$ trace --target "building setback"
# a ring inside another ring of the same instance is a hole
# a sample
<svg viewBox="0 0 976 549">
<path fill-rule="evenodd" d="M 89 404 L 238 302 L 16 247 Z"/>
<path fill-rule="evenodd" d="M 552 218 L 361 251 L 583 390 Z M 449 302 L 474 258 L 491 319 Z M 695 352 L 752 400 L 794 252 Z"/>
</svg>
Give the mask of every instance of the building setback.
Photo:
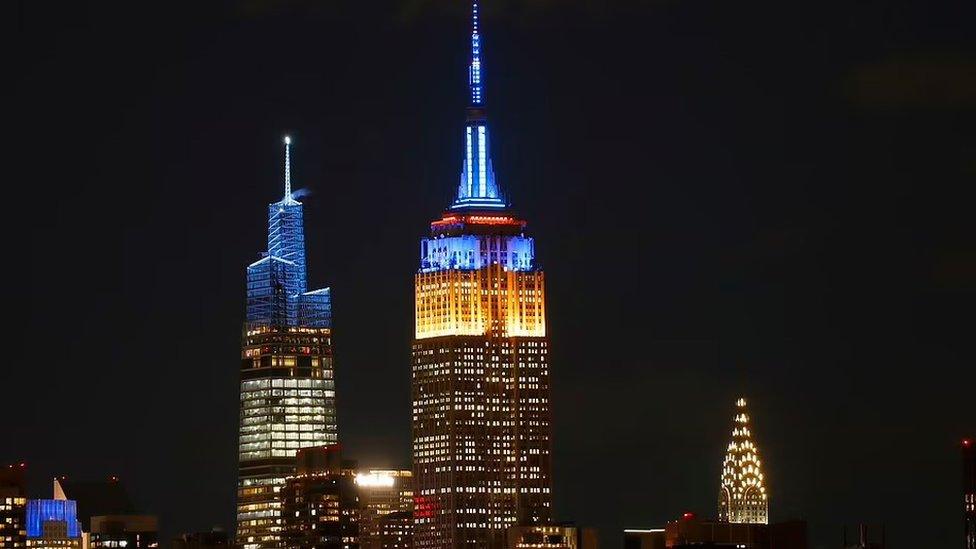
<svg viewBox="0 0 976 549">
<path fill-rule="evenodd" d="M 504 548 L 506 531 L 510 526 L 545 524 L 551 520 L 551 437 L 550 384 L 544 274 L 535 264 L 534 240 L 525 233 L 526 222 L 515 216 L 503 196 L 492 168 L 483 86 L 478 1 L 474 1 L 469 74 L 470 101 L 466 111 L 462 168 L 455 199 L 441 218 L 430 223 L 430 235 L 421 242 L 420 270 L 415 276 L 415 336 L 412 346 L 413 458 L 415 483 L 415 546 L 419 549 Z"/>
<path fill-rule="evenodd" d="M 331 298 L 329 288 L 309 291 L 307 287 L 303 209 L 302 203 L 294 199 L 291 192 L 290 139 L 285 138 L 285 192 L 282 199 L 268 206 L 268 247 L 262 258 L 247 267 L 247 309 L 243 335 L 240 374 L 241 388 L 236 542 L 244 549 L 276 549 L 279 545 L 280 505 L 275 493 L 283 487 L 286 478 L 294 473 L 295 453 L 302 448 L 337 443 L 334 377 L 331 336 Z"/>
</svg>

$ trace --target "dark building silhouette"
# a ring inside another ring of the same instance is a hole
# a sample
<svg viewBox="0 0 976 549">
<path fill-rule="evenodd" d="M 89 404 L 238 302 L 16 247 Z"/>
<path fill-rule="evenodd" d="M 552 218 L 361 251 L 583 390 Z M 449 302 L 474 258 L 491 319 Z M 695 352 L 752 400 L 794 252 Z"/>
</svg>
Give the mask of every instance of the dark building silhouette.
<svg viewBox="0 0 976 549">
<path fill-rule="evenodd" d="M 104 480 L 84 481 L 78 481 L 62 477 L 54 478 L 54 500 L 74 500 L 77 504 L 77 517 L 84 532 L 91 532 L 91 520 L 92 516 L 117 515 L 129 515 L 136 512 L 123 483 L 117 477 L 113 476 Z"/>
<path fill-rule="evenodd" d="M 971 437 L 963 440 L 961 444 L 963 457 L 963 491 L 964 513 L 964 531 L 965 549 L 976 549 L 976 442 Z"/>
<path fill-rule="evenodd" d="M 664 535 L 664 528 L 629 528 L 624 531 L 624 549 L 663 549 L 666 547 Z"/>
<path fill-rule="evenodd" d="M 739 549 L 808 549 L 806 521 L 792 521 L 773 524 L 751 523 L 732 523 L 723 521 L 705 520 L 700 519 L 692 513 L 685 513 L 680 520 L 668 522 L 665 528 L 665 546 L 670 549 L 734 548 Z"/>
<path fill-rule="evenodd" d="M 847 525 L 844 526 L 843 537 L 843 549 L 886 549 L 885 530 L 883 525 L 872 528 L 862 522 L 854 532 L 849 532 Z"/>
<path fill-rule="evenodd" d="M 91 517 L 90 522 L 91 528 L 88 548 L 93 549 L 154 549 L 158 547 L 158 518 L 151 515 L 103 515 Z"/>
<path fill-rule="evenodd" d="M 370 543 L 372 548 L 379 549 L 413 549 L 413 539 L 414 519 L 412 511 L 396 511 L 379 517 L 375 524 L 375 534 L 371 536 Z"/>
<path fill-rule="evenodd" d="M 356 484 L 355 462 L 342 460 L 338 445 L 299 449 L 295 459 L 295 475 L 286 478 L 279 495 L 281 515 L 281 547 L 292 549 L 358 549 L 360 504 Z"/>
<path fill-rule="evenodd" d="M 665 549 L 666 545 L 665 528 L 637 528 L 633 529 L 624 529 L 624 549 Z"/>
<path fill-rule="evenodd" d="M 204 532 L 186 533 L 173 540 L 171 547 L 174 549 L 229 549 L 229 537 L 227 532 L 218 528 L 216 528 L 208 532 Z"/>
<path fill-rule="evenodd" d="M 596 531 L 588 528 L 579 528 L 571 523 L 558 524 L 512 526 L 506 533 L 506 549 L 598 549 L 599 545 Z"/>
<path fill-rule="evenodd" d="M 0 549 L 23 549 L 26 545 L 26 515 L 27 499 L 25 478 L 26 466 L 23 462 L 0 468 Z"/>
</svg>

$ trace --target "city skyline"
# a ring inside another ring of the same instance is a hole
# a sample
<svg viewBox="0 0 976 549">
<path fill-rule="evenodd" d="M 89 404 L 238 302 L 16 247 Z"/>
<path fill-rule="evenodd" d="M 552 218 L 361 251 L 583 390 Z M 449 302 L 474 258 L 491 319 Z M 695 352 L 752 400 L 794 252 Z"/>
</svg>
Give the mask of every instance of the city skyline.
<svg viewBox="0 0 976 549">
<path fill-rule="evenodd" d="M 572 0 L 561 8 L 492 3 L 486 9 L 486 95 L 491 99 L 494 170 L 540 244 L 535 261 L 547 271 L 547 320 L 552 341 L 556 506 L 559 515 L 599 528 L 606 544 L 624 527 L 666 521 L 680 508 L 711 515 L 725 446 L 729 404 L 744 394 L 758 419 L 763 463 L 773 498 L 770 521 L 806 516 L 814 543 L 835 542 L 841 524 L 886 522 L 890 540 L 920 541 L 912 521 L 928 524 L 949 543 L 958 533 L 958 441 L 972 432 L 966 389 L 974 384 L 970 339 L 972 220 L 963 201 L 935 187 L 970 181 L 966 149 L 972 112 L 966 94 L 915 93 L 914 77 L 935 88 L 961 77 L 974 44 L 961 25 L 972 7 L 906 5 L 879 18 L 874 10 L 828 3 L 797 19 L 781 7 L 763 15 L 711 2 L 593 8 Z M 339 427 L 345 449 L 367 467 L 398 469 L 409 465 L 409 352 L 418 233 L 456 193 L 466 47 L 462 10 L 437 5 L 316 7 L 300 2 L 279 9 L 258 1 L 245 7 L 203 6 L 191 15 L 177 6 L 156 5 L 153 18 L 122 8 L 74 6 L 59 14 L 25 4 L 20 22 L 29 58 L 15 84 L 24 124 L 11 181 L 36 182 L 48 213 L 38 220 L 36 208 L 13 208 L 14 223 L 29 229 L 28 290 L 14 293 L 11 310 L 29 310 L 20 364 L 2 370 L 0 385 L 24 388 L 7 401 L 22 414 L 0 447 L 0 463 L 27 461 L 32 487 L 53 475 L 126 478 L 165 531 L 197 531 L 231 523 L 237 431 L 240 382 L 226 364 L 240 352 L 241 272 L 265 237 L 261 210 L 281 189 L 280 138 L 291 134 L 305 211 L 309 266 L 334 289 Z M 628 481 L 612 486 L 588 473 L 609 460 Z M 92 444 L 94 429 L 117 436 Z M 39 367 L 26 349 L 45 349 Z M 811 479 L 812 455 L 823 478 Z M 609 506 L 587 504 L 614 494 Z"/>
</svg>

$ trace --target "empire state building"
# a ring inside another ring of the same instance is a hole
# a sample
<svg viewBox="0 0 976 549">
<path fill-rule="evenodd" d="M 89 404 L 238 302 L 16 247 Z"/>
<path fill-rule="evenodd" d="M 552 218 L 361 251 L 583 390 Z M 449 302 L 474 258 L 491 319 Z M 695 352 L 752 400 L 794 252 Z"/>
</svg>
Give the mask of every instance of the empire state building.
<svg viewBox="0 0 976 549">
<path fill-rule="evenodd" d="M 412 347 L 413 456 L 415 487 L 415 544 L 418 549 L 503 548 L 507 527 L 547 523 L 551 517 L 551 444 L 550 377 L 546 321 L 544 273 L 535 265 L 534 239 L 526 233 L 527 223 L 511 210 L 496 180 L 492 165 L 484 95 L 478 1 L 473 2 L 468 104 L 463 131 L 462 167 L 455 198 L 441 217 L 431 222 L 429 236 L 421 240 L 419 269 L 415 277 L 415 335 Z"/>
</svg>

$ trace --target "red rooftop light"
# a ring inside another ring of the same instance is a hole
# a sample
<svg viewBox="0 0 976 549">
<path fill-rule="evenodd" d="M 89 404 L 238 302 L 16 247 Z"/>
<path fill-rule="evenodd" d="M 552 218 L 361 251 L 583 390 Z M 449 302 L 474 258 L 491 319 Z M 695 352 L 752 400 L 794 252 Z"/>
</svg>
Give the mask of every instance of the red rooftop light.
<svg viewBox="0 0 976 549">
<path fill-rule="evenodd" d="M 687 512 L 683 513 L 682 518 L 685 520 L 689 520 L 695 518 L 695 514 L 691 512 Z"/>
<path fill-rule="evenodd" d="M 962 441 L 962 445 L 967 448 L 971 446 L 972 445 L 972 441 L 969 439 L 963 439 Z"/>
</svg>

